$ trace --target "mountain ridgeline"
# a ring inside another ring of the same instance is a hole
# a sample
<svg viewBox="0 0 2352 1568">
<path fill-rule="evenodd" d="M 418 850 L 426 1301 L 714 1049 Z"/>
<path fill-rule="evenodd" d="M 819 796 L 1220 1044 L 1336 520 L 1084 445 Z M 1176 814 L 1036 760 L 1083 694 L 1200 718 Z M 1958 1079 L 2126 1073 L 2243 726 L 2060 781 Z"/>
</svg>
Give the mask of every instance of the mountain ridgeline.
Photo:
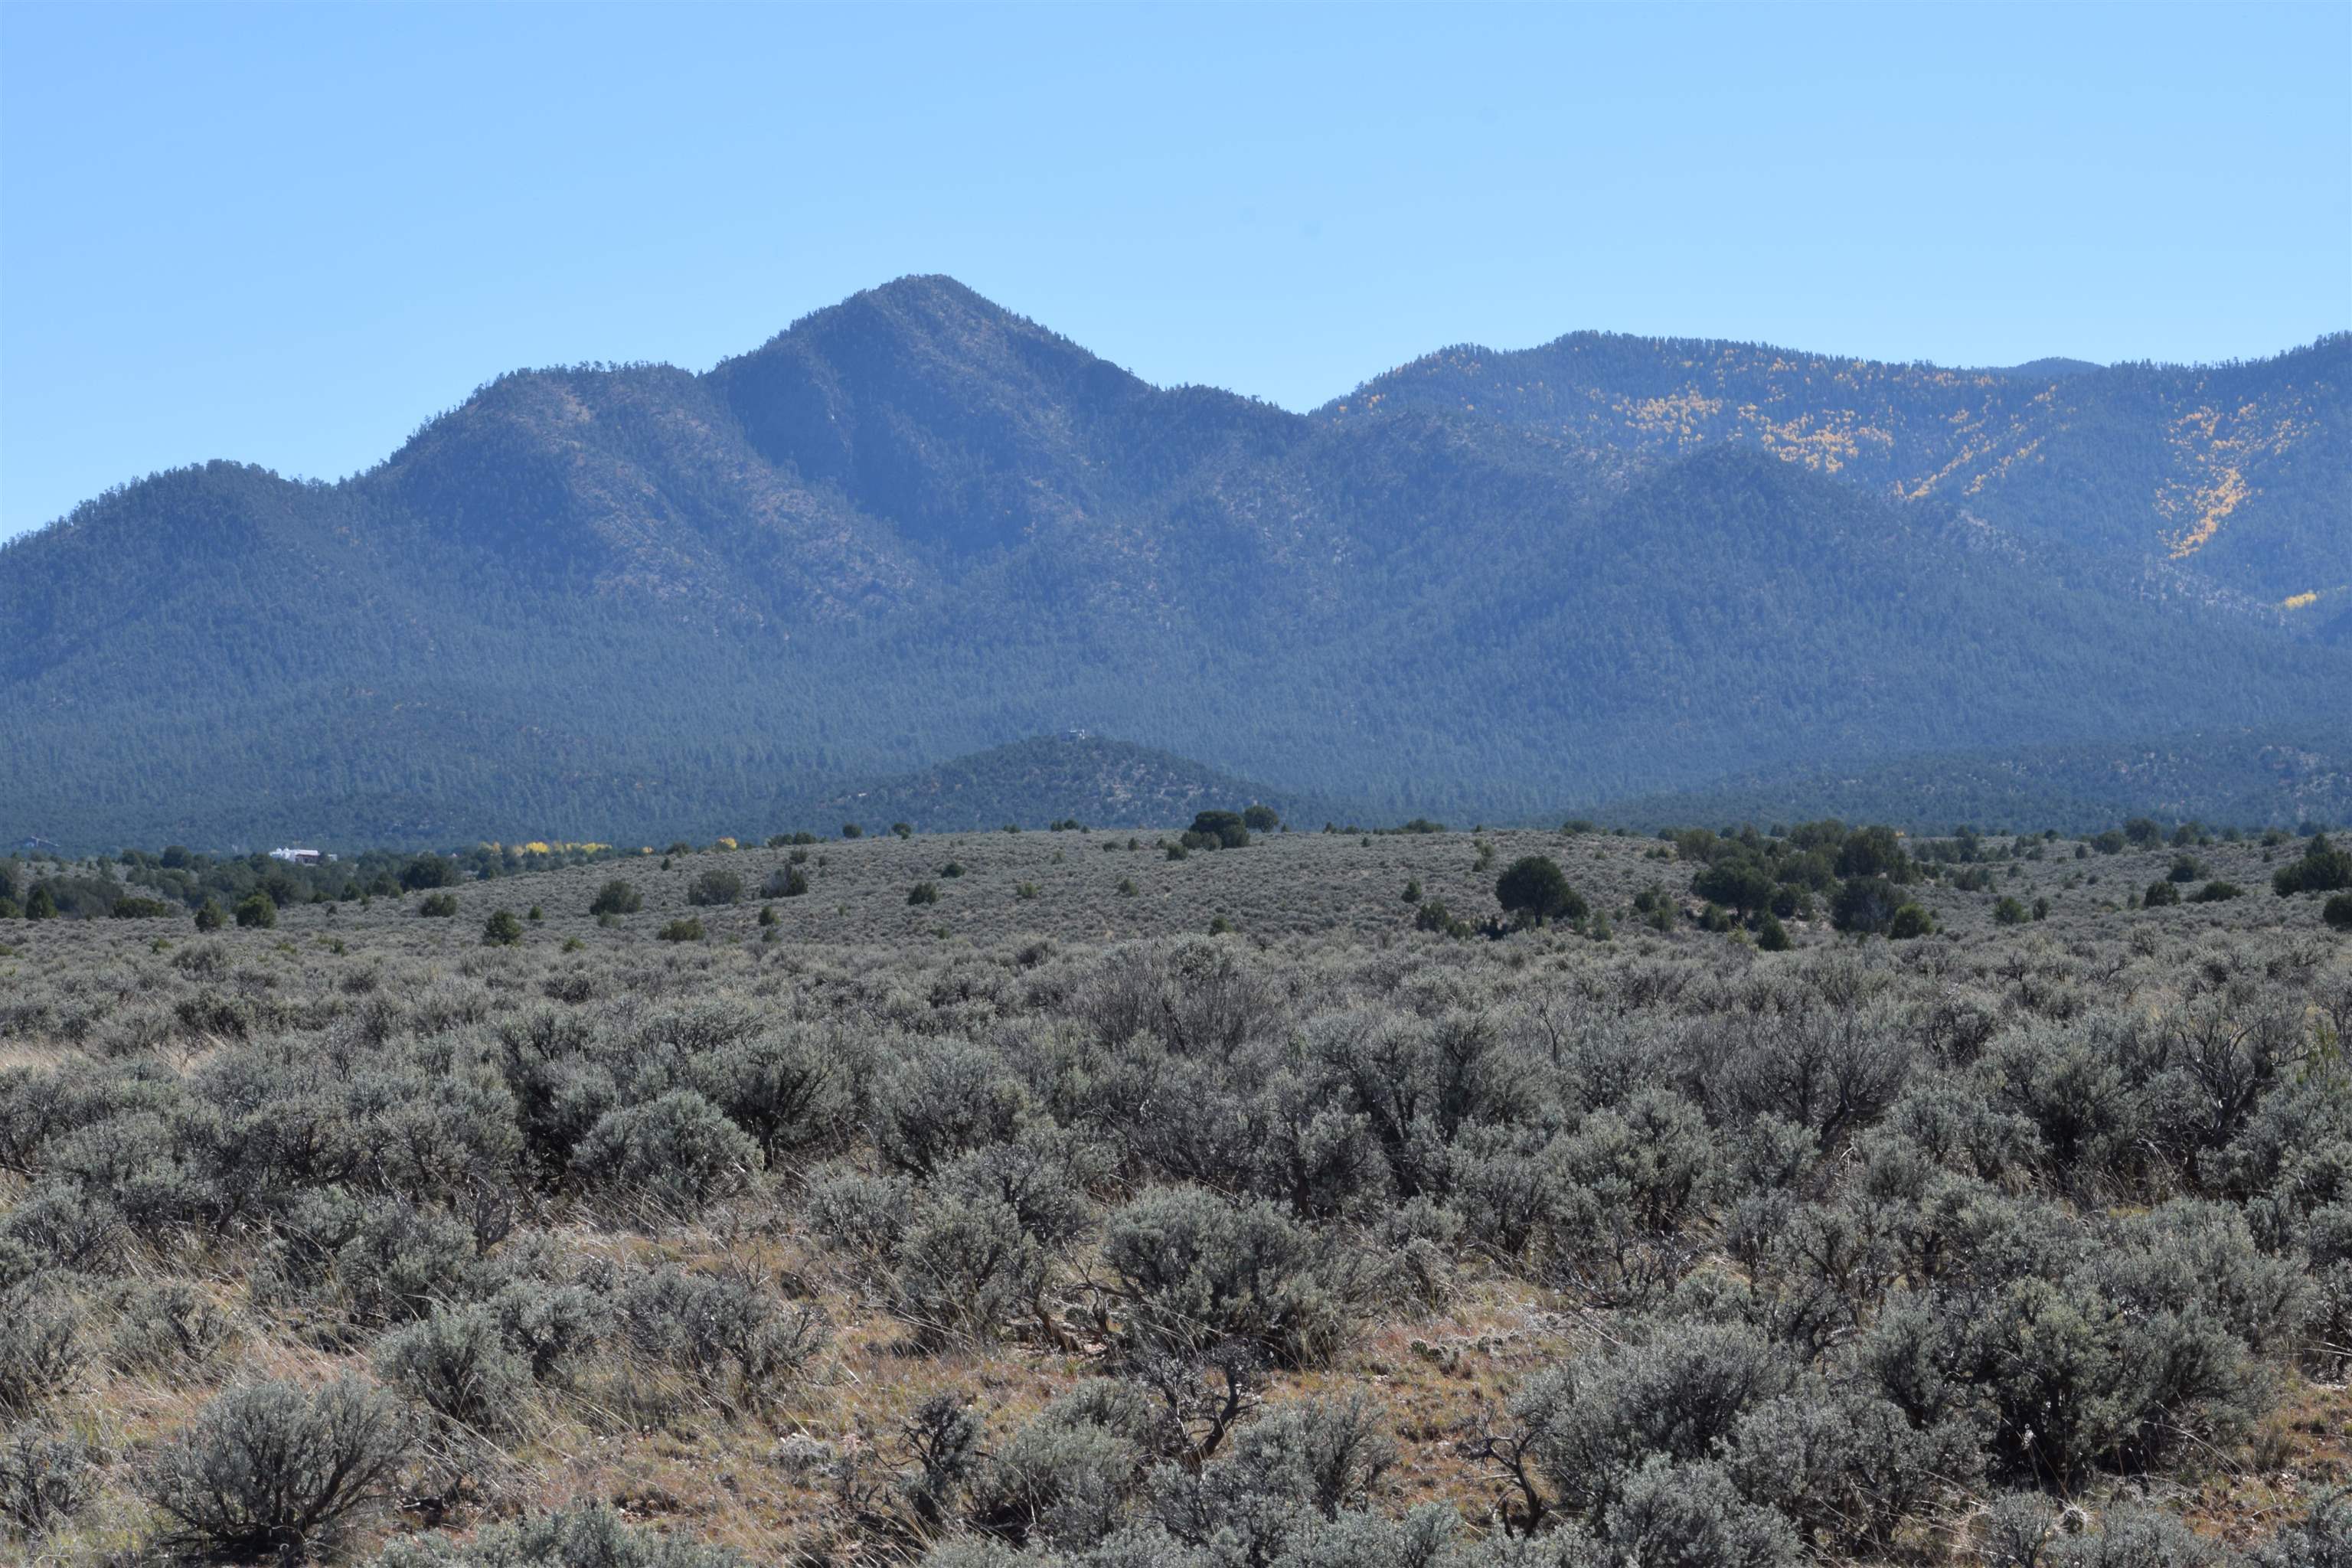
<svg viewBox="0 0 2352 1568">
<path fill-rule="evenodd" d="M 323 486 L 221 461 L 116 489 L 0 552 L 0 836 L 90 847 L 171 840 L 226 847 L 288 837 L 384 843 L 748 832 L 891 780 L 921 821 L 922 772 L 1023 738 L 1082 729 L 1173 752 L 1294 802 L 1344 802 L 1369 820 L 1422 813 L 1531 819 L 1628 798 L 1796 798 L 1823 776 L 1900 778 L 1906 758 L 2042 759 L 2002 775 L 2017 818 L 2105 804 L 2110 756 L 2193 753 L 2181 802 L 2287 819 L 2345 794 L 2352 753 L 2352 335 L 2250 364 L 2096 368 L 2060 360 L 1983 372 L 1875 364 L 1745 345 L 1578 334 L 1523 353 L 1447 350 L 1304 416 L 1209 388 L 1156 388 L 945 279 L 912 278 L 859 295 L 699 375 L 667 366 L 569 368 L 502 376 L 365 473 Z M 1124 819 L 1057 784 L 1033 815 Z M 1090 764 L 1039 757 L 972 776 L 1066 778 Z"/>
</svg>

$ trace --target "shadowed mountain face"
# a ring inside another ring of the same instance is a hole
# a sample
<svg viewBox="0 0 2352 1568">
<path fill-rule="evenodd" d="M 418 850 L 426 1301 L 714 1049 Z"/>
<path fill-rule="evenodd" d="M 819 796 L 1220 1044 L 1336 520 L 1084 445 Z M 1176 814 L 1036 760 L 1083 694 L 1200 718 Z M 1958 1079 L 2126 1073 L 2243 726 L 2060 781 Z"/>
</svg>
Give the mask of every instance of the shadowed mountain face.
<svg viewBox="0 0 2352 1568">
<path fill-rule="evenodd" d="M 840 491 L 866 514 L 887 521 L 903 541 L 963 557 L 1084 530 L 1139 504 L 1220 458 L 1278 452 L 1300 437 L 1304 421 L 1262 404 L 1205 389 L 1161 391 L 946 279 L 910 279 L 811 316 L 753 353 L 722 363 L 706 379 L 766 461 Z"/>
<path fill-rule="evenodd" d="M 1797 767 L 1858 768 L 1913 756 L 2225 729 L 2257 747 L 2272 733 L 2352 733 L 2351 574 L 2343 337 L 2262 364 L 2186 370 L 2041 364 L 1969 373 L 1829 361 L 1753 347 L 1579 336 L 1521 355 L 1435 354 L 1307 417 L 1205 388 L 1156 389 L 945 279 L 911 279 L 856 297 L 701 376 L 660 365 L 520 373 L 492 383 L 367 474 L 320 487 L 222 462 L 127 485 L 0 552 L 0 836 L 87 847 L 171 839 L 226 847 L 281 836 L 379 841 L 748 832 L 787 809 L 1022 737 L 1080 727 L 1175 752 L 1271 788 L 1360 805 L 1367 814 L 1509 816 Z M 1050 767 L 1059 814 L 1099 817 Z"/>
</svg>

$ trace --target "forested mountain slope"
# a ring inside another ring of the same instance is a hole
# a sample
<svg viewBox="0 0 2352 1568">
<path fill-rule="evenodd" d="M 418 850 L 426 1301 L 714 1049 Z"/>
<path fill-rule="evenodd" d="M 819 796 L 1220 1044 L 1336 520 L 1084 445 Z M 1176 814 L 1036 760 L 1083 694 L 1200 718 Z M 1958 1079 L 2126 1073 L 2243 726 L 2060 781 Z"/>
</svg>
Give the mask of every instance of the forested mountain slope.
<svg viewBox="0 0 2352 1568">
<path fill-rule="evenodd" d="M 1208 389 L 1157 389 L 944 279 L 907 279 L 823 311 L 701 376 L 663 366 L 580 367 L 506 375 L 428 425 L 377 468 L 328 486 L 222 462 L 126 485 L 0 553 L 0 839 L 248 845 L 286 837 L 394 843 L 530 837 L 621 839 L 748 831 L 845 792 L 1026 737 L 1079 729 L 1172 752 L 1271 791 L 1360 803 L 1369 814 L 1516 817 L 1788 766 L 1857 767 L 1931 752 L 2084 742 L 2212 727 L 2352 732 L 2352 656 L 2297 629 L 2346 613 L 2331 593 L 2288 611 L 2242 585 L 2274 569 L 2318 584 L 2344 553 L 2342 338 L 2263 365 L 2211 370 L 1955 373 L 1874 366 L 1753 373 L 1723 349 L 1706 397 L 1675 405 L 1695 370 L 1633 340 L 1566 340 L 1546 351 L 1584 377 L 1520 375 L 1516 403 L 1438 355 L 1313 418 Z M 2178 561 L 2131 509 L 2197 375 L 2206 398 L 2294 399 L 2294 438 L 2239 469 L 2248 495 Z M 1927 393 L 2004 432 L 2048 401 L 2075 411 L 2027 458 L 1898 484 L 1950 445 Z M 2080 513 L 2014 499 L 2081 494 Z"/>
<path fill-rule="evenodd" d="M 1302 828 L 1352 815 L 1347 805 L 1244 781 L 1166 752 L 1080 732 L 1031 737 L 908 773 L 867 781 L 784 805 L 776 819 L 789 826 L 829 833 L 841 824 L 855 821 L 868 834 L 898 823 L 921 824 L 927 832 L 961 832 L 1077 822 L 1093 828 L 1162 827 L 1188 823 L 1200 812 L 1265 805 Z"/>
<path fill-rule="evenodd" d="M 1957 824 L 2031 829 L 2032 825 L 2084 833 L 2139 814 L 2170 822 L 2317 824 L 2352 821 L 2352 760 L 2340 724 L 2264 729 L 2231 725 L 2149 736 L 1907 755 L 1856 767 L 1804 763 L 1737 773 L 1695 789 L 1637 796 L 1570 808 L 1607 823 L 1645 828 L 1679 825 L 1790 822 L 1818 814 L 1850 821 L 1882 821 L 1916 832 L 1943 833 Z"/>
<path fill-rule="evenodd" d="M 2177 564 L 2184 578 L 2318 622 L 2344 607 L 2352 579 L 2351 334 L 2336 333 L 2269 360 L 2210 366 L 2092 365 L 2058 359 L 1982 372 L 1878 363 L 1742 343 L 1578 332 L 1527 352 L 1449 348 L 1375 379 L 1321 412 L 1326 420 L 1350 421 L 1398 407 L 1461 409 L 1521 426 L 1568 446 L 1634 461 L 1680 456 L 1719 444 L 1744 444 L 1897 500 L 1948 501 L 2006 529 Z"/>
</svg>

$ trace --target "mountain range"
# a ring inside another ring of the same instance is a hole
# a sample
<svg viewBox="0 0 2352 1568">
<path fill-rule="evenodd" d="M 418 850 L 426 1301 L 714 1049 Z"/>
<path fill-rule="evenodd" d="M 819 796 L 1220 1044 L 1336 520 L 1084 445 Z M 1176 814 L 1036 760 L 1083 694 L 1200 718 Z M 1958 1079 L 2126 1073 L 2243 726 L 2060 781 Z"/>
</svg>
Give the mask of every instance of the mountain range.
<svg viewBox="0 0 2352 1568">
<path fill-rule="evenodd" d="M 2044 362 L 1986 371 L 1885 364 L 1745 344 L 1576 333 L 1533 351 L 1442 350 L 1302 416 L 1208 387 L 1157 388 L 945 278 L 910 278 L 858 295 L 700 374 L 664 365 L 591 365 L 507 374 L 427 424 L 377 468 L 328 485 L 221 461 L 128 483 L 0 551 L 0 841 L 234 847 L 291 837 L 385 844 L 742 833 L 1008 742 L 1081 730 L 1179 754 L 1137 798 L 1176 800 L 1202 778 L 1380 820 L 1420 814 L 1534 820 L 1624 801 L 1789 801 L 1852 780 L 1983 770 L 2019 821 L 2132 802 L 2131 757 L 2189 757 L 2168 776 L 2182 806 L 2284 820 L 2352 795 L 2352 333 L 2255 363 L 2191 367 Z M 1061 796 L 1047 816 L 1116 816 Z"/>
</svg>

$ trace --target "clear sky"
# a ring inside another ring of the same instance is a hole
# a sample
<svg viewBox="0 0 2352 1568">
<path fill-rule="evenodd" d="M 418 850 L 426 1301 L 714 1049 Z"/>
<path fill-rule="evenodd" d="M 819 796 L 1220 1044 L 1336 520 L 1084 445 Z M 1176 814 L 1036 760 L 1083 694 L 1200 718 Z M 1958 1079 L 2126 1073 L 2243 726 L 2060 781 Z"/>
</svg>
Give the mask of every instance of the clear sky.
<svg viewBox="0 0 2352 1568">
<path fill-rule="evenodd" d="M 665 360 L 701 369 L 856 289 L 908 272 L 944 271 L 1156 382 L 1208 382 L 1306 408 L 1416 354 L 1459 341 L 1516 348 L 1582 328 L 1743 338 L 1875 357 L 2000 364 L 2043 355 L 2196 360 L 2268 354 L 2352 323 L 2352 5 L 1694 7 L 902 8 L 37 5 L 0 3 L 0 536 L 45 523 L 114 482 L 215 456 L 331 479 L 375 462 L 428 417 L 506 368 L 589 360 Z"/>
</svg>

